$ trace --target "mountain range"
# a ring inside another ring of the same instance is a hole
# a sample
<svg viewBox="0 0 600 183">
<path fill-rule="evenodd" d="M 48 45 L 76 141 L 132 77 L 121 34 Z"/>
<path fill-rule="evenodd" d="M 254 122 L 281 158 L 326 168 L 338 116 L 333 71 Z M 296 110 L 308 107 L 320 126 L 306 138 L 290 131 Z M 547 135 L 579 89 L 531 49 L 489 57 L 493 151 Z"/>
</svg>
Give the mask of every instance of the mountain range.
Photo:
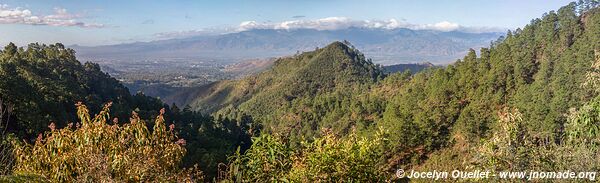
<svg viewBox="0 0 600 183">
<path fill-rule="evenodd" d="M 469 49 L 461 59 L 442 68 L 431 64 L 407 65 L 386 68 L 375 63 L 359 50 L 361 42 L 336 41 L 320 48 L 270 60 L 257 60 L 224 68 L 228 72 L 244 72 L 250 75 L 230 80 L 222 80 L 180 91 L 177 98 L 187 105 L 169 106 L 157 99 L 138 93 L 133 95 L 115 78 L 103 72 L 98 64 L 78 62 L 74 51 L 59 43 L 52 45 L 31 44 L 26 48 L 18 48 L 12 43 L 0 50 L 0 124 L 9 124 L 2 130 L 11 133 L 18 139 L 0 134 L 0 145 L 8 139 L 13 147 L 0 146 L 1 152 L 14 152 L 15 167 L 9 167 L 13 157 L 0 158 L 0 169 L 7 166 L 13 178 L 0 175 L 0 182 L 19 182 L 25 175 L 57 182 L 73 182 L 77 180 L 127 182 L 153 181 L 171 175 L 191 176 L 187 168 L 200 168 L 208 181 L 237 182 L 405 182 L 430 180 L 396 176 L 399 170 L 448 172 L 458 170 L 500 172 L 516 172 L 528 170 L 593 172 L 600 169 L 600 33 L 600 1 L 584 0 L 549 12 L 480 49 Z M 505 179 L 493 177 L 463 180 L 494 182 L 524 181 L 525 179 Z M 404 68 L 425 68 L 415 74 L 392 71 Z M 587 174 L 573 181 L 597 180 Z M 101 111 L 90 124 L 90 112 Z M 106 106 L 87 109 L 84 105 L 99 106 L 106 100 Z M 543 179 L 538 177 L 536 181 L 561 181 L 553 178 Z M 148 74 L 157 75 L 163 73 L 147 69 Z M 272 49 L 295 47 L 282 44 Z M 124 53 L 134 48 L 121 45 Z M 165 171 L 158 163 L 172 167 Z M 131 123 L 123 123 L 131 114 Z M 150 131 L 144 124 L 155 125 Z M 167 159 L 148 158 L 159 155 Z M 266 45 L 257 40 L 254 45 Z M 248 50 L 259 49 L 248 45 Z M 81 123 L 72 124 L 79 118 Z"/>
<path fill-rule="evenodd" d="M 277 29 L 255 29 L 227 34 L 195 36 L 183 38 L 100 46 L 72 46 L 77 52 L 78 58 L 95 61 L 100 60 L 126 61 L 183 59 L 238 60 L 284 56 L 300 52 L 315 50 L 315 47 L 323 47 L 332 42 L 346 40 L 351 42 L 376 63 L 387 65 L 401 63 L 415 63 L 427 61 L 436 64 L 444 64 L 452 62 L 464 55 L 469 48 L 488 46 L 492 40 L 496 40 L 502 34 L 497 32 L 481 33 L 472 33 L 456 31 L 445 32 L 430 30 L 413 30 L 404 28 L 392 29 L 358 28 L 352 27 L 346 29 L 332 30 L 300 29 L 283 30 Z"/>
</svg>

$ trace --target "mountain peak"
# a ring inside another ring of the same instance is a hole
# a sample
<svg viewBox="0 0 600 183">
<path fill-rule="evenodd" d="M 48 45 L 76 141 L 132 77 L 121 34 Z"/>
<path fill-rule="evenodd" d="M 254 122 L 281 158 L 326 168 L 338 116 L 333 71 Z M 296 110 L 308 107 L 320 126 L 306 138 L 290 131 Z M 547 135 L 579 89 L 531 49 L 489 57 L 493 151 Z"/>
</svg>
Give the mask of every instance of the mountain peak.
<svg viewBox="0 0 600 183">
<path fill-rule="evenodd" d="M 342 73 L 351 74 L 351 76 L 368 76 L 374 79 L 383 72 L 369 59 L 366 59 L 366 57 L 348 41 L 335 41 L 322 48 L 318 48 L 314 51 L 306 52 L 296 56 L 279 59 L 274 66 L 274 70 L 294 70 L 310 76 L 337 75 L 338 73 Z M 291 74 L 295 72 L 287 72 Z"/>
<path fill-rule="evenodd" d="M 225 106 L 231 106 L 241 110 L 253 108 L 268 108 L 273 111 L 278 105 L 282 105 L 297 98 L 312 96 L 334 91 L 348 91 L 360 86 L 375 83 L 383 74 L 383 70 L 368 60 L 348 42 L 335 41 L 322 48 L 289 57 L 279 58 L 270 69 L 254 76 L 239 80 L 220 82 L 195 93 L 203 93 L 189 105 L 193 108 L 206 113 Z M 240 96 L 236 94 L 245 94 Z"/>
<path fill-rule="evenodd" d="M 333 42 L 323 48 L 326 49 L 333 49 L 337 48 L 347 50 L 345 49 L 349 49 L 351 45 L 350 42 L 346 41 L 343 42 L 339 41 L 335 41 Z"/>
</svg>

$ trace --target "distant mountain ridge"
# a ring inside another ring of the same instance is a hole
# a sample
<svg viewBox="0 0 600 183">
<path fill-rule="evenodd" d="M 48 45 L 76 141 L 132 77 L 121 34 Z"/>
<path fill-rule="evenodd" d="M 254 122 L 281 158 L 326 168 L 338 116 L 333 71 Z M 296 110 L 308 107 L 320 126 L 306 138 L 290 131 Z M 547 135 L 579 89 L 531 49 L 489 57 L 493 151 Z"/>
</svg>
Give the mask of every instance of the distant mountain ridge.
<svg viewBox="0 0 600 183">
<path fill-rule="evenodd" d="M 449 63 L 459 58 L 466 53 L 469 48 L 489 46 L 490 41 L 497 39 L 502 33 L 471 33 L 455 31 L 445 32 L 429 30 L 414 30 L 402 28 L 396 29 L 377 29 L 352 27 L 346 29 L 332 30 L 298 29 L 290 30 L 256 29 L 234 33 L 211 36 L 198 36 L 186 38 L 153 41 L 91 47 L 73 46 L 77 52 L 78 58 L 94 60 L 104 59 L 109 60 L 133 60 L 156 59 L 183 58 L 224 59 L 242 60 L 256 58 L 263 58 L 289 55 L 294 53 L 313 50 L 317 47 L 322 47 L 334 41 L 348 40 L 376 62 L 382 64 L 413 63 L 427 61 L 434 63 Z"/>
</svg>

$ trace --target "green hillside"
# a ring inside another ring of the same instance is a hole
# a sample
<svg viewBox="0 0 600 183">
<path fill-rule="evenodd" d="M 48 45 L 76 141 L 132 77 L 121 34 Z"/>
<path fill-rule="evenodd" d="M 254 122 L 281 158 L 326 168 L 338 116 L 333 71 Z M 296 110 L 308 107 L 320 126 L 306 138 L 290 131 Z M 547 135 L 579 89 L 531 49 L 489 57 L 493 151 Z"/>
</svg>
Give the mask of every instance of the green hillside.
<svg viewBox="0 0 600 183">
<path fill-rule="evenodd" d="M 61 127 L 76 120 L 74 104 L 78 101 L 84 101 L 91 106 L 91 111 L 98 112 L 103 103 L 110 101 L 114 102 L 115 116 L 123 119 L 130 114 L 132 110 L 137 108 L 142 116 L 149 117 L 148 112 L 155 114 L 163 105 L 160 101 L 141 95 L 132 96 L 125 87 L 115 79 L 101 71 L 99 65 L 87 62 L 83 64 L 76 60 L 74 50 L 65 47 L 59 43 L 51 45 L 31 44 L 24 48 L 18 48 L 12 43 L 4 48 L 0 54 L 0 96 L 3 106 L 13 106 L 13 112 L 14 116 L 8 124 L 8 129 L 23 136 L 33 137 L 47 129 L 48 124 L 52 122 Z"/>
<path fill-rule="evenodd" d="M 262 73 L 239 80 L 218 82 L 209 88 L 202 89 L 204 93 L 191 104 L 192 108 L 206 113 L 215 112 L 215 115 L 236 118 L 242 115 L 249 115 L 258 124 L 263 125 L 265 130 L 281 133 L 313 133 L 324 127 L 335 127 L 341 130 L 349 130 L 351 123 L 340 118 L 346 111 L 339 106 L 353 105 L 351 97 L 355 94 L 365 93 L 369 88 L 384 76 L 380 67 L 375 65 L 354 48 L 341 42 L 336 42 L 320 49 L 289 57 L 281 58 L 275 62 L 272 68 Z M 331 109 L 339 110 L 334 113 L 329 111 Z M 324 120 L 323 124 L 317 123 Z"/>
<path fill-rule="evenodd" d="M 30 44 L 26 49 L 9 44 L 0 54 L 0 120 L 16 138 L 9 139 L 3 133 L 0 146 L 15 150 L 7 159 L 14 158 L 17 163 L 11 171 L 17 179 L 47 178 L 53 181 L 118 182 L 203 180 L 222 182 L 368 182 L 409 181 L 394 174 L 397 169 L 424 171 L 481 170 L 498 171 L 563 171 L 583 172 L 600 170 L 600 2 L 592 0 L 568 4 L 557 11 L 548 12 L 523 27 L 512 31 L 478 51 L 470 49 L 465 57 L 445 67 L 429 67 L 417 73 L 385 73 L 382 67 L 374 64 L 348 42 L 335 42 L 323 48 L 277 59 L 270 68 L 258 74 L 237 80 L 218 81 L 205 87 L 192 88 L 179 94 L 186 107 L 166 106 L 158 100 L 140 95 L 130 95 L 125 87 L 91 63 L 81 64 L 74 58 L 74 51 L 59 44 L 51 45 Z M 470 179 L 465 181 L 504 182 L 526 181 L 493 177 L 489 179 Z M 76 101 L 83 101 L 99 114 L 92 119 L 85 105 Z M 8 106 L 14 107 L 6 119 L 3 110 Z M 73 121 L 81 121 L 83 127 L 67 125 Z M 415 179 L 410 181 L 431 181 L 427 179 Z M 143 123 L 155 117 L 155 122 Z M 141 165 L 157 166 L 148 169 Z M 14 178 L 0 176 L 0 180 Z"/>
<path fill-rule="evenodd" d="M 595 0 L 568 4 L 555 12 L 551 11 L 522 28 L 511 31 L 478 53 L 473 49 L 462 59 L 446 67 L 428 69 L 413 76 L 408 73 L 384 75 L 379 68 L 361 58 L 352 60 L 353 66 L 338 70 L 345 62 L 339 57 L 354 58 L 348 51 L 349 46 L 341 43 L 334 43 L 322 49 L 279 60 L 273 68 L 261 74 L 238 81 L 225 81 L 220 89 L 213 89 L 213 95 L 225 100 L 217 100 L 213 97 L 200 97 L 194 107 L 201 110 L 203 105 L 228 101 L 214 114 L 219 115 L 246 114 L 270 134 L 283 139 L 293 147 L 302 140 L 325 135 L 323 129 L 342 137 L 356 133 L 367 138 L 381 127 L 387 130 L 387 142 L 382 145 L 385 150 L 381 166 L 391 171 L 400 168 L 428 168 L 449 169 L 488 166 L 487 161 L 498 160 L 520 162 L 519 168 L 564 168 L 570 166 L 564 162 L 574 163 L 598 155 L 593 153 L 561 162 L 548 159 L 563 158 L 570 153 L 561 151 L 568 148 L 564 139 L 574 132 L 567 128 L 571 121 L 577 121 L 580 116 L 572 112 L 597 97 L 597 65 L 600 53 L 600 10 Z M 516 167 L 506 167 L 501 163 L 491 163 L 492 170 L 517 169 Z M 484 150 L 490 144 L 502 149 L 491 150 L 499 154 L 486 154 Z M 506 123 L 512 124 L 518 131 L 506 132 Z M 502 137 L 497 134 L 516 133 L 517 137 Z M 590 152 L 590 144 L 584 144 L 583 151 Z M 521 138 L 523 142 L 510 142 L 513 138 Z M 508 142 L 509 146 L 503 147 L 499 142 Z M 254 155 L 242 158 L 258 158 Z M 593 164 L 587 168 L 599 168 Z"/>
<path fill-rule="evenodd" d="M 508 32 L 506 36 L 493 43 L 489 48 L 482 49 L 478 57 L 473 49 L 461 60 L 447 67 L 417 74 L 407 83 L 387 105 L 381 124 L 392 132 L 391 139 L 396 142 L 397 151 L 407 153 L 395 153 L 395 160 L 407 159 L 402 154 L 415 155 L 411 149 L 417 149 L 422 155 L 419 159 L 427 160 L 428 152 L 455 147 L 463 151 L 453 155 L 460 154 L 452 165 L 458 162 L 464 167 L 469 159 L 465 155 L 471 154 L 480 141 L 488 140 L 492 134 L 502 130 L 502 123 L 498 122 L 507 111 L 517 110 L 521 115 L 522 125 L 519 133 L 523 133 L 535 143 L 542 146 L 551 146 L 555 143 L 560 144 L 565 136 L 568 119 L 571 110 L 579 107 L 596 96 L 595 87 L 585 83 L 595 83 L 588 77 L 594 70 L 593 66 L 598 60 L 600 44 L 600 8 L 584 9 L 588 5 L 572 3 L 556 12 L 549 12 L 541 18 L 533 20 L 522 29 Z M 438 159 L 431 163 L 443 166 Z M 530 147 L 530 151 L 535 151 L 535 147 Z"/>
<path fill-rule="evenodd" d="M 175 106 L 170 107 L 159 100 L 139 94 L 131 95 L 121 83 L 100 70 L 99 64 L 89 63 L 80 63 L 75 57 L 75 51 L 65 47 L 59 43 L 50 45 L 34 44 L 19 48 L 11 43 L 0 51 L 0 153 L 0 173 L 4 173 L 6 167 L 10 168 L 13 161 L 7 154 L 11 151 L 8 139 L 14 138 L 19 142 L 35 143 L 36 139 L 48 134 L 52 128 L 61 128 L 71 130 L 80 129 L 82 119 L 77 113 L 77 103 L 82 102 L 88 106 L 91 114 L 99 113 L 106 102 L 111 104 L 110 111 L 103 120 L 103 124 L 117 125 L 127 123 L 129 118 L 135 116 L 149 121 L 148 128 L 154 125 L 152 119 L 158 115 L 161 108 L 166 108 L 165 115 L 165 123 L 174 125 L 178 136 L 185 139 L 189 145 L 184 147 L 188 152 L 176 166 L 192 167 L 197 163 L 203 171 L 209 169 L 214 171 L 205 171 L 204 175 L 211 177 L 215 175 L 218 163 L 226 162 L 228 155 L 232 154 L 240 145 L 244 150 L 250 142 L 243 122 L 232 120 L 219 120 L 185 109 L 180 109 Z M 63 148 L 59 143 L 56 148 L 49 145 L 49 149 Z M 48 170 L 35 170 L 49 174 L 53 173 Z M 58 158 L 61 154 L 51 153 L 53 158 Z M 41 167 L 52 168 L 52 164 L 48 163 Z M 66 162 L 56 166 L 66 166 Z M 93 156 L 98 154 L 87 154 Z M 83 175 L 72 175 L 75 177 Z M 29 164 L 24 167 L 34 165 Z"/>
</svg>

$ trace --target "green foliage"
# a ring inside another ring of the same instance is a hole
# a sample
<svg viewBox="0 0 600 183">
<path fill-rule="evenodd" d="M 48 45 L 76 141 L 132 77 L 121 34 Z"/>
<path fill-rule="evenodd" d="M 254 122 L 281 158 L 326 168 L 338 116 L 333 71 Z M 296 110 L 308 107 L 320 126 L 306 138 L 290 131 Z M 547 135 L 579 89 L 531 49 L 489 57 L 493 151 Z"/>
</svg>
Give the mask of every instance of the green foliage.
<svg viewBox="0 0 600 183">
<path fill-rule="evenodd" d="M 535 139 L 530 136 L 524 126 L 522 115 L 517 109 L 510 110 L 506 109 L 499 113 L 499 120 L 498 125 L 490 139 L 483 141 L 477 152 L 478 152 L 478 157 L 477 155 L 479 165 L 489 170 L 506 171 L 521 171 L 528 170 L 532 168 L 544 168 L 539 165 L 553 160 L 549 157 L 548 151 L 541 146 L 536 145 Z M 552 145 L 549 143 L 545 143 L 545 145 Z"/>
<path fill-rule="evenodd" d="M 341 181 L 352 182 L 380 182 L 387 179 L 387 174 L 382 167 L 382 159 L 384 152 L 382 148 L 386 140 L 383 136 L 382 131 L 372 138 L 358 137 L 354 134 L 351 134 L 347 137 L 341 139 L 331 134 L 326 132 L 324 136 L 309 143 L 305 142 L 303 144 L 302 151 L 296 154 L 293 158 L 294 162 L 288 178 L 294 182 L 337 182 Z"/>
<path fill-rule="evenodd" d="M 596 171 L 600 170 L 600 154 L 598 150 L 600 137 L 597 133 L 596 127 L 600 120 L 597 115 L 600 113 L 600 98 L 596 98 L 585 105 L 578 110 L 573 110 L 570 114 L 565 129 L 565 136 L 557 142 L 553 141 L 541 141 L 530 134 L 531 132 L 523 128 L 525 123 L 522 118 L 522 115 L 517 110 L 507 111 L 500 113 L 500 119 L 498 128 L 489 140 L 485 140 L 478 146 L 474 150 L 475 154 L 472 168 L 481 168 L 494 171 L 515 171 L 538 170 L 568 170 L 576 172 L 591 171 Z"/>
<path fill-rule="evenodd" d="M 302 137 L 308 137 L 317 136 L 319 128 L 331 128 L 340 133 L 346 133 L 354 126 L 367 128 L 374 119 L 367 119 L 371 114 L 366 97 L 362 100 L 354 98 L 362 93 L 366 93 L 372 85 L 384 76 L 381 68 L 365 58 L 363 54 L 351 46 L 340 42 L 334 42 L 326 47 L 292 57 L 287 57 L 276 60 L 272 68 L 260 74 L 237 81 L 224 81 L 212 85 L 196 99 L 191 105 L 193 109 L 206 113 L 215 112 L 215 116 L 223 116 L 231 118 L 237 118 L 242 115 L 248 115 L 267 132 L 290 134 L 291 140 L 297 144 Z"/>
<path fill-rule="evenodd" d="M 271 182 L 284 181 L 287 173 L 292 166 L 291 157 L 294 151 L 290 148 L 289 143 L 285 143 L 283 140 L 273 136 L 264 134 L 260 136 L 253 138 L 253 143 L 250 149 L 248 149 L 243 155 L 239 150 L 232 158 L 231 163 L 229 166 L 229 178 L 235 182 Z"/>
<path fill-rule="evenodd" d="M 557 168 L 581 171 L 600 171 L 600 134 L 598 134 L 597 126 L 600 124 L 600 117 L 598 117 L 600 113 L 600 97 L 596 97 L 577 110 L 571 112 L 568 117 L 568 121 L 565 127 L 565 135 L 562 140 L 562 144 L 557 145 L 557 149 L 550 153 L 557 155 L 555 161 Z"/>
<path fill-rule="evenodd" d="M 422 63 L 414 64 L 398 64 L 383 66 L 384 71 L 387 73 L 406 72 L 417 73 L 421 71 L 431 67 L 435 67 L 432 63 L 426 62 Z"/>
<path fill-rule="evenodd" d="M 382 168 L 383 147 L 386 142 L 383 131 L 371 138 L 359 137 L 353 134 L 343 138 L 338 137 L 329 132 L 324 132 L 324 136 L 310 141 L 303 141 L 299 148 L 290 148 L 290 143 L 282 138 L 264 134 L 253 139 L 253 146 L 243 154 L 238 153 L 233 157 L 229 166 L 229 171 L 224 181 L 243 182 L 336 182 L 340 181 L 357 182 L 380 182 L 388 179 L 387 174 Z"/>
<path fill-rule="evenodd" d="M 483 142 L 478 149 L 477 164 L 490 169 L 499 171 L 512 170 L 528 170 L 535 169 L 592 171 L 598 170 L 600 164 L 597 160 L 600 156 L 597 152 L 598 143 L 599 99 L 596 85 L 599 59 L 598 54 L 600 47 L 598 34 L 600 30 L 597 26 L 600 21 L 600 15 L 597 1 L 582 1 L 578 3 L 572 3 L 559 9 L 558 13 L 550 12 L 541 19 L 537 19 L 513 36 L 506 39 L 505 43 L 531 44 L 526 51 L 533 51 L 529 57 L 519 57 L 518 61 L 525 59 L 533 59 L 534 64 L 529 66 L 533 72 L 526 74 L 524 85 L 517 84 L 514 96 L 510 97 L 508 103 L 515 106 L 520 110 L 509 112 L 501 113 L 498 123 L 499 128 L 495 129 L 490 139 Z M 573 109 L 587 102 L 578 111 Z M 517 49 L 513 53 L 521 51 Z"/>
<path fill-rule="evenodd" d="M 524 27 L 509 32 L 486 48 L 482 48 L 479 54 L 471 48 L 464 58 L 449 66 L 430 68 L 413 75 L 408 73 L 382 74 L 381 69 L 364 58 L 362 54 L 346 43 L 334 43 L 321 49 L 277 60 L 272 68 L 260 74 L 240 80 L 219 82 L 206 89 L 195 101 L 191 108 L 207 113 L 216 112 L 216 116 L 236 117 L 242 114 L 250 116 L 254 123 L 263 126 L 263 133 L 284 134 L 293 148 L 300 148 L 304 139 L 323 136 L 318 129 L 329 128 L 337 135 L 346 136 L 354 129 L 361 136 L 374 133 L 376 126 L 382 126 L 390 131 L 385 157 L 390 163 L 385 167 L 389 170 L 426 163 L 430 154 L 435 153 L 441 159 L 452 161 L 469 157 L 447 158 L 441 156 L 458 154 L 471 151 L 466 148 L 456 148 L 457 144 L 478 148 L 481 141 L 490 141 L 494 138 L 503 139 L 488 145 L 496 149 L 508 149 L 505 153 L 514 157 L 504 159 L 504 163 L 518 163 L 511 168 L 534 166 L 554 166 L 548 162 L 548 151 L 528 152 L 538 144 L 553 145 L 549 142 L 560 142 L 565 133 L 564 128 L 568 121 L 567 114 L 570 108 L 578 107 L 597 95 L 595 83 L 585 78 L 598 78 L 594 64 L 599 59 L 600 15 L 597 1 L 586 1 L 567 5 L 559 10 L 547 13 Z M 515 141 L 515 137 L 499 136 L 505 122 L 497 112 L 514 113 L 502 110 L 508 107 L 519 111 L 520 120 L 511 132 L 531 141 Z M 540 156 L 536 159 L 519 155 L 528 153 Z M 505 167 L 499 159 L 493 162 Z M 491 154 L 485 157 L 503 156 Z"/>
<path fill-rule="evenodd" d="M 579 143 L 599 145 L 600 133 L 600 97 L 594 98 L 594 100 L 580 108 L 580 109 L 576 111 L 572 111 L 569 116 L 567 124 L 565 126 L 565 131 L 566 141 L 570 143 Z"/>
<path fill-rule="evenodd" d="M 112 103 L 106 104 L 101 112 L 93 118 L 91 118 L 85 105 L 79 103 L 76 108 L 80 121 L 74 128 L 71 123 L 68 127 L 57 130 L 53 122 L 49 125 L 50 131 L 38 137 L 35 144 L 21 143 L 15 143 L 15 154 L 16 160 L 15 173 L 19 175 L 35 174 L 55 182 L 94 181 L 116 181 L 120 182 L 135 181 L 190 181 L 196 179 L 202 179 L 201 173 L 195 169 L 182 169 L 178 167 L 185 153 L 185 140 L 181 139 L 177 140 L 173 130 L 173 126 L 167 129 L 163 118 L 164 108 L 155 120 L 154 129 L 150 132 L 144 123 L 134 111 L 129 123 L 120 126 L 115 117 L 112 125 L 107 123 L 110 119 L 109 108 Z"/>
<path fill-rule="evenodd" d="M 114 101 L 113 112 L 117 117 L 126 118 L 130 111 L 137 108 L 142 118 L 150 119 L 151 114 L 156 116 L 156 111 L 164 105 L 158 100 L 141 95 L 131 96 L 126 88 L 115 79 L 101 71 L 98 64 L 88 63 L 83 64 L 76 60 L 74 50 L 65 47 L 59 43 L 50 45 L 30 44 L 25 48 L 17 48 L 12 42 L 3 49 L 0 54 L 0 97 L 4 105 L 9 104 L 14 106 L 12 117 L 7 127 L 9 131 L 27 139 L 34 139 L 35 135 L 46 130 L 46 126 L 53 122 L 59 127 L 63 127 L 77 119 L 72 104 L 77 101 L 87 101 L 92 106 L 91 111 L 98 112 L 102 103 L 106 101 Z"/>
<path fill-rule="evenodd" d="M 197 164 L 199 165 L 207 179 L 211 179 L 216 177 L 219 164 L 227 163 L 227 157 L 234 154 L 238 148 L 242 151 L 248 149 L 251 144 L 250 137 L 257 133 L 259 128 L 252 126 L 252 120 L 246 117 L 238 119 L 214 119 L 209 116 L 205 116 L 192 111 L 187 108 L 180 110 L 175 106 L 166 112 L 166 118 L 172 119 L 175 126 L 175 130 L 180 137 L 186 140 L 186 148 L 187 152 L 182 161 L 183 167 L 192 167 Z"/>
<path fill-rule="evenodd" d="M 133 134 L 147 134 L 124 139 L 143 145 L 104 151 L 113 145 L 91 150 L 84 144 L 82 153 L 91 153 L 82 162 L 93 165 L 98 158 L 92 154 L 122 154 L 126 158 L 153 165 L 163 158 L 172 163 L 160 163 L 166 172 L 173 171 L 182 159 L 188 164 L 201 163 L 204 169 L 216 170 L 227 154 L 234 154 L 226 171 L 218 176 L 219 180 L 238 182 L 318 182 L 348 181 L 375 182 L 388 180 L 385 172 L 401 168 L 483 168 L 495 171 L 518 170 L 554 170 L 563 169 L 589 171 L 599 170 L 598 137 L 599 106 L 598 91 L 600 60 L 600 10 L 598 1 L 588 0 L 570 4 L 545 14 L 524 27 L 510 32 L 479 52 L 471 49 L 464 58 L 446 67 L 430 68 L 413 75 L 408 72 L 385 75 L 381 69 L 348 43 L 335 42 L 322 49 L 279 59 L 265 72 L 239 80 L 214 83 L 189 96 L 198 96 L 189 107 L 181 111 L 175 107 L 163 113 L 174 121 L 182 137 L 191 140 L 186 148 L 191 155 L 183 157 L 183 147 L 173 145 L 171 131 L 161 131 L 165 125 L 161 117 L 155 122 L 152 136 L 145 125 L 89 125 L 102 132 L 98 144 L 105 138 L 113 138 L 116 148 L 120 137 L 114 130 L 134 129 Z M 0 98 L 10 105 L 15 104 L 14 122 L 7 128 L 23 137 L 42 132 L 51 120 L 64 127 L 77 116 L 68 106 L 75 100 L 88 99 L 94 104 L 113 99 L 116 116 L 120 118 L 135 106 L 141 106 L 138 112 L 142 118 L 156 114 L 153 110 L 165 106 L 160 101 L 140 95 L 130 96 L 118 82 L 100 71 L 96 64 L 81 64 L 74 59 L 73 51 L 58 44 L 49 46 L 33 44 L 26 49 L 9 44 L 0 55 Z M 53 158 L 18 156 L 19 162 L 31 163 L 31 166 L 18 166 L 17 170 L 26 170 L 57 180 L 94 179 L 99 176 L 79 172 L 104 172 L 101 166 L 83 166 L 57 144 L 63 136 L 75 136 L 80 133 L 77 139 L 89 137 L 69 128 L 47 132 L 46 142 L 37 141 L 35 145 L 17 146 L 20 152 L 36 152 Z M 147 180 L 156 174 L 150 170 L 133 168 L 134 172 L 152 172 L 135 178 L 121 171 L 134 165 L 112 161 L 110 178 L 126 181 Z M 129 149 L 146 152 L 169 150 L 175 153 L 150 160 L 127 153 Z M 375 134 L 380 126 L 389 131 L 384 137 Z M 86 112 L 78 114 L 82 121 L 91 121 Z M 106 111 L 99 120 L 108 120 Z M 55 162 L 68 162 L 65 168 Z M 50 167 L 71 172 L 53 171 Z M 249 137 L 261 134 L 250 142 Z M 319 129 L 331 129 L 323 133 Z"/>
<path fill-rule="evenodd" d="M 491 44 L 490 48 L 482 49 L 478 58 L 473 49 L 461 60 L 445 68 L 434 69 L 416 74 L 406 83 L 402 83 L 396 94 L 387 104 L 383 119 L 377 122 L 396 132 L 389 136 L 395 147 L 391 147 L 395 154 L 392 159 L 401 160 L 398 166 L 415 164 L 414 158 L 425 159 L 424 155 L 440 150 L 454 151 L 456 142 L 477 144 L 482 140 L 488 139 L 500 130 L 498 116 L 492 115 L 508 106 L 519 110 L 523 123 L 519 123 L 519 133 L 526 134 L 532 140 L 518 146 L 523 150 L 531 149 L 530 144 L 549 144 L 553 141 L 560 141 L 564 134 L 563 127 L 568 121 L 566 117 L 570 108 L 578 107 L 595 96 L 594 82 L 586 78 L 596 78 L 594 62 L 597 62 L 600 38 L 598 23 L 600 15 L 597 3 L 571 3 L 556 12 L 549 12 L 540 19 L 535 19 L 522 29 L 508 32 L 506 36 Z M 531 161 L 547 161 L 546 154 L 550 151 L 540 151 L 539 158 Z M 524 157 L 515 157 L 505 161 L 515 163 Z M 577 11 L 588 5 L 594 5 L 583 11 Z M 510 153 L 517 153 L 515 148 Z M 450 155 L 455 153 L 438 153 Z M 530 166 L 526 163 L 520 167 Z M 538 152 L 526 152 L 532 154 Z"/>
<path fill-rule="evenodd" d="M 24 139 L 28 142 L 32 143 L 37 134 L 48 131 L 47 126 L 52 123 L 58 128 L 67 127 L 69 123 L 76 121 L 78 117 L 72 105 L 75 101 L 85 101 L 91 106 L 89 110 L 93 113 L 99 112 L 103 101 L 112 101 L 111 115 L 119 119 L 128 119 L 131 111 L 135 111 L 141 119 L 148 120 L 156 116 L 159 109 L 166 107 L 160 100 L 148 97 L 140 93 L 133 95 L 118 81 L 101 71 L 99 64 L 89 63 L 83 64 L 76 60 L 74 51 L 64 47 L 61 43 L 50 45 L 31 44 L 24 48 L 18 48 L 14 44 L 10 44 L 0 51 L 0 129 L 3 135 L 14 133 L 18 139 Z M 165 116 L 172 122 L 176 124 L 176 131 L 191 144 L 185 147 L 189 153 L 184 156 L 183 166 L 191 167 L 198 163 L 202 169 L 213 170 L 206 172 L 208 178 L 215 177 L 217 164 L 226 162 L 228 155 L 233 154 L 238 146 L 242 146 L 242 150 L 248 149 L 250 142 L 247 132 L 250 127 L 244 128 L 251 120 L 243 120 L 216 119 L 193 112 L 188 109 L 180 110 L 173 106 L 173 110 L 166 110 Z M 5 143 L 0 150 L 10 151 Z M 2 161 L 10 161 L 10 157 L 2 156 Z M 149 120 L 148 128 L 154 125 L 154 121 Z M 2 162 L 2 166 L 10 164 Z"/>
</svg>

